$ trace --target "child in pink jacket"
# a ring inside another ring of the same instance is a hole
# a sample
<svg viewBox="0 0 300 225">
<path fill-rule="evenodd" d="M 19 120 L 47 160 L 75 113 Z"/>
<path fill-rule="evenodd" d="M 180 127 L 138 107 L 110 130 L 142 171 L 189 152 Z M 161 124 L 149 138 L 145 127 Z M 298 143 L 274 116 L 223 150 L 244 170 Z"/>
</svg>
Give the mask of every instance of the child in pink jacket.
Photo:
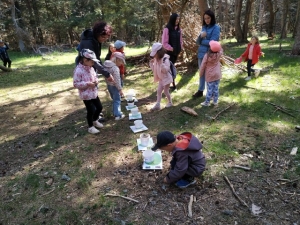
<svg viewBox="0 0 300 225">
<path fill-rule="evenodd" d="M 151 111 L 155 110 L 159 110 L 161 109 L 160 104 L 162 96 L 163 91 L 169 101 L 165 107 L 169 107 L 173 106 L 171 96 L 169 92 L 169 89 L 170 85 L 173 81 L 172 74 L 171 76 L 170 66 L 169 55 L 165 54 L 166 52 L 161 43 L 154 43 L 152 47 L 152 50 L 149 56 L 154 58 L 150 60 L 150 66 L 153 72 L 154 76 L 154 82 L 158 82 L 157 95 L 157 99 L 156 103 L 151 109 Z"/>
<path fill-rule="evenodd" d="M 210 101 L 212 97 L 213 99 L 213 103 L 214 105 L 218 105 L 219 92 L 219 85 L 221 77 L 222 77 L 221 72 L 221 68 L 220 59 L 223 53 L 222 47 L 221 46 L 219 42 L 213 40 L 209 42 L 210 48 L 208 52 L 205 55 L 201 64 L 200 71 L 200 77 L 205 73 L 205 79 L 207 83 L 207 89 L 206 100 L 200 104 L 203 106 L 210 106 Z"/>
</svg>

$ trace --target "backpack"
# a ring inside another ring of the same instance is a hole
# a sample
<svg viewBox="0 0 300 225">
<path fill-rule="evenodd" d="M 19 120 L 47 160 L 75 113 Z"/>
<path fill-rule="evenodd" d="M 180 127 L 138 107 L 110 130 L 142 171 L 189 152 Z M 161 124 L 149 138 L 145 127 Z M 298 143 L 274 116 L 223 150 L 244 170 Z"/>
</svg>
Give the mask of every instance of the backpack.
<svg viewBox="0 0 300 225">
<path fill-rule="evenodd" d="M 170 73 L 174 81 L 175 77 L 176 79 L 177 72 L 176 68 L 173 63 L 169 60 L 170 64 Z M 163 62 L 165 62 L 166 58 L 167 57 L 163 58 Z"/>
</svg>

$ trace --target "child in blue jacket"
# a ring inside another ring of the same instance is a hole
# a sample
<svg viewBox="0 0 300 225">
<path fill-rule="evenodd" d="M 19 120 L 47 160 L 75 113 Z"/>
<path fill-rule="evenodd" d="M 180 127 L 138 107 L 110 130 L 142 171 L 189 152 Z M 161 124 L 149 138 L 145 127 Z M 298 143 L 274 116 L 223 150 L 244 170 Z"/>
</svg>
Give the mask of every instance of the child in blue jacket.
<svg viewBox="0 0 300 225">
<path fill-rule="evenodd" d="M 5 41 L 0 40 L 0 57 L 3 62 L 3 65 L 6 67 L 8 64 L 8 68 L 11 68 L 11 62 L 13 61 L 11 61 L 7 52 L 7 51 L 9 48 L 8 44 L 6 43 L 3 42 Z"/>
</svg>

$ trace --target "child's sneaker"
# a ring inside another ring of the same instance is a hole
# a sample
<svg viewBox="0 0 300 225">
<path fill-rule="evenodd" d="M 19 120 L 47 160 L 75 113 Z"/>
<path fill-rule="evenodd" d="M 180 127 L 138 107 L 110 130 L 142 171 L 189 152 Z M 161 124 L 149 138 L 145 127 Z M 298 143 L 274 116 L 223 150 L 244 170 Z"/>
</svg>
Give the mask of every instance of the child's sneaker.
<svg viewBox="0 0 300 225">
<path fill-rule="evenodd" d="M 213 105 L 216 106 L 218 105 L 218 102 L 213 102 Z"/>
<path fill-rule="evenodd" d="M 204 106 L 210 106 L 210 103 L 205 101 L 206 102 L 202 102 L 201 105 Z"/>
<path fill-rule="evenodd" d="M 191 181 L 183 180 L 185 179 L 180 179 L 180 180 L 176 182 L 176 186 L 183 189 L 184 188 L 185 188 L 191 185 L 196 183 L 196 180 L 192 179 Z"/>
<path fill-rule="evenodd" d="M 120 114 L 122 115 L 120 116 L 115 117 L 115 120 L 120 120 L 126 117 L 125 116 L 124 114 Z"/>
<path fill-rule="evenodd" d="M 96 134 L 100 132 L 100 131 L 93 126 L 88 128 L 88 132 L 92 134 Z"/>
<path fill-rule="evenodd" d="M 168 108 L 173 106 L 174 105 L 170 102 L 164 107 Z"/>
<path fill-rule="evenodd" d="M 157 103 L 151 108 L 151 111 L 160 110 L 160 105 L 161 104 Z"/>
<path fill-rule="evenodd" d="M 244 79 L 247 81 L 251 80 L 251 76 L 249 76 Z"/>
<path fill-rule="evenodd" d="M 105 127 L 102 125 L 104 124 L 102 124 L 96 120 L 97 121 L 93 121 L 93 123 L 94 127 L 101 128 Z"/>
</svg>

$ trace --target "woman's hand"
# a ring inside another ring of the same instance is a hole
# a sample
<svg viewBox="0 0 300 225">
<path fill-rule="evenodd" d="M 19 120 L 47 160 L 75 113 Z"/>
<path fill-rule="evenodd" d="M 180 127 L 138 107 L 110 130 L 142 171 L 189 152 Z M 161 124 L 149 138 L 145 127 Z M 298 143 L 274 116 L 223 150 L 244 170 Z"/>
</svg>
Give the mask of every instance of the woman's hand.
<svg viewBox="0 0 300 225">
<path fill-rule="evenodd" d="M 201 31 L 201 37 L 204 38 L 208 35 L 207 34 L 204 30 L 202 33 Z"/>
</svg>

